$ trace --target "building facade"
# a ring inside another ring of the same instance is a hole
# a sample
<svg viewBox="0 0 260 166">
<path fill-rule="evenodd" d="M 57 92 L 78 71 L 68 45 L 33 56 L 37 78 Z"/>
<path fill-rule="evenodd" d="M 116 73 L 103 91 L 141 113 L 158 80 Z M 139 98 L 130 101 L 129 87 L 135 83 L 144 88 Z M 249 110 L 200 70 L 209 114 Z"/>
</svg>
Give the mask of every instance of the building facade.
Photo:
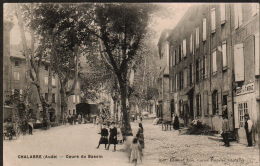
<svg viewBox="0 0 260 166">
<path fill-rule="evenodd" d="M 173 110 L 180 118 L 182 122 L 186 125 L 194 119 L 199 119 L 214 130 L 218 131 L 221 129 L 223 108 L 227 106 L 229 124 L 232 131 L 237 130 L 240 138 L 245 138 L 245 133 L 243 128 L 244 120 L 244 114 L 248 112 L 255 125 L 259 116 L 259 17 L 259 4 L 223 4 L 207 4 L 193 5 L 186 13 L 177 25 L 171 32 L 167 39 L 169 46 L 169 79 L 170 101 L 170 109 L 167 111 Z"/>
<path fill-rule="evenodd" d="M 171 121 L 173 112 L 171 111 L 170 107 L 169 84 L 169 46 L 170 46 L 168 41 L 167 39 L 169 35 L 170 30 L 165 30 L 161 35 L 158 43 L 159 59 L 159 75 L 157 84 L 158 86 L 159 95 L 158 99 L 157 112 L 157 117 L 161 118 L 164 121 Z"/>
</svg>

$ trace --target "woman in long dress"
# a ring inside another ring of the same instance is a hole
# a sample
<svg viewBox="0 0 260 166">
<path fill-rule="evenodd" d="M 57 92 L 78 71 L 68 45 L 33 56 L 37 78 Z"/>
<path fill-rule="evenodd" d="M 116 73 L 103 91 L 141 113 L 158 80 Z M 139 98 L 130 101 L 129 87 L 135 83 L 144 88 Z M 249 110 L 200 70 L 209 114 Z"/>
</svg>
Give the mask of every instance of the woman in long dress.
<svg viewBox="0 0 260 166">
<path fill-rule="evenodd" d="M 108 136 L 109 132 L 108 134 L 108 129 L 107 129 L 105 124 L 103 124 L 101 131 L 101 135 L 98 146 L 97 145 L 97 150 L 99 148 L 100 144 L 105 144 L 105 148 L 106 150 L 106 146 L 108 143 Z"/>
<path fill-rule="evenodd" d="M 137 161 L 140 159 L 142 162 L 142 156 L 141 149 L 142 149 L 139 143 L 138 144 L 138 139 L 136 138 L 134 138 L 132 143 L 131 146 L 130 162 L 133 162 L 135 166 L 137 165 Z"/>
<path fill-rule="evenodd" d="M 142 124 L 143 123 L 139 123 L 139 126 L 136 136 L 143 150 L 144 146 L 144 130 Z"/>
</svg>

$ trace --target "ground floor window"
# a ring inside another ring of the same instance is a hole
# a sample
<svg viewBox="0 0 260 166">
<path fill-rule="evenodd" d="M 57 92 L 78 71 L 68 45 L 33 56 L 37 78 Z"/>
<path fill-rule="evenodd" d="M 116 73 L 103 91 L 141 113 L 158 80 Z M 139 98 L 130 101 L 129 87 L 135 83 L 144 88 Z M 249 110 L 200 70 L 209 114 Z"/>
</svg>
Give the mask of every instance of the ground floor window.
<svg viewBox="0 0 260 166">
<path fill-rule="evenodd" d="M 201 114 L 201 95 L 199 94 L 197 95 L 196 96 L 196 104 L 197 112 L 197 116 L 201 116 L 202 112 Z"/>
<path fill-rule="evenodd" d="M 239 103 L 238 106 L 239 118 L 239 122 L 240 126 L 239 124 L 240 127 L 244 127 L 245 120 L 244 117 L 245 114 L 248 113 L 248 103 L 246 102 L 244 103 Z"/>
<path fill-rule="evenodd" d="M 218 92 L 216 89 L 212 94 L 212 109 L 213 115 L 217 115 L 216 114 L 218 110 Z"/>
</svg>

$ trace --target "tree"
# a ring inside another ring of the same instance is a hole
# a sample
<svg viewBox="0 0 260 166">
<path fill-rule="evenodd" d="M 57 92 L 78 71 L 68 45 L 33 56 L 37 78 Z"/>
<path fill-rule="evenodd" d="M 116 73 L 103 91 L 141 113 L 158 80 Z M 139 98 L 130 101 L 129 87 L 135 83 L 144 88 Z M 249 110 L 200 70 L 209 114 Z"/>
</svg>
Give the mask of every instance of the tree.
<svg viewBox="0 0 260 166">
<path fill-rule="evenodd" d="M 74 94 L 74 90 L 76 86 L 78 80 L 79 62 L 79 58 L 89 41 L 91 41 L 85 27 L 91 23 L 91 19 L 85 15 L 92 10 L 87 10 L 88 5 L 84 5 L 84 10 L 80 10 L 79 5 L 75 4 L 36 4 L 32 11 L 33 18 L 28 19 L 28 27 L 34 30 L 37 35 L 40 36 L 40 48 L 35 51 L 40 55 L 45 54 L 51 64 L 49 74 L 49 92 L 51 92 L 51 78 L 54 73 L 59 77 L 60 84 L 61 102 L 61 118 L 63 118 L 64 113 L 67 112 L 67 105 L 69 96 Z M 72 79 L 73 81 L 72 85 L 69 85 L 69 83 Z"/>
<path fill-rule="evenodd" d="M 129 73 L 133 65 L 134 60 L 141 46 L 146 34 L 149 21 L 149 15 L 154 9 L 152 5 L 138 4 L 97 4 L 95 10 L 95 22 L 98 28 L 98 33 L 94 34 L 100 39 L 100 43 L 102 48 L 102 58 L 106 61 L 116 77 L 119 85 L 120 90 L 121 102 L 123 117 L 124 134 L 128 135 L 132 133 L 130 124 L 129 119 L 129 112 L 127 109 L 127 103 L 129 79 Z"/>
</svg>

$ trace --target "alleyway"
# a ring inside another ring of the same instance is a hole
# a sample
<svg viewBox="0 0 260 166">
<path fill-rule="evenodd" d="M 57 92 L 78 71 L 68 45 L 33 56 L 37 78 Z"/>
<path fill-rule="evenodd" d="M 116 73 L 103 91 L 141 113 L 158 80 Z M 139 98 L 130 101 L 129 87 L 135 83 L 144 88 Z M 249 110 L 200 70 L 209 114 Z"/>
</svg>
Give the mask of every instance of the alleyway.
<svg viewBox="0 0 260 166">
<path fill-rule="evenodd" d="M 100 149 L 96 149 L 97 144 L 99 137 L 97 133 L 97 128 L 92 124 L 83 125 L 67 126 L 62 126 L 51 129 L 47 131 L 38 131 L 32 136 L 27 135 L 17 140 L 4 142 L 4 166 L 28 166 L 32 165 L 43 166 L 87 166 L 85 165 L 94 166 L 125 166 L 132 165 L 128 162 L 127 155 L 120 150 L 125 146 L 119 144 L 117 152 L 107 151 L 101 145 Z M 162 131 L 160 126 L 151 125 L 151 121 L 144 121 L 145 146 L 143 163 L 139 165 L 147 166 L 170 165 L 243 165 L 259 165 L 259 152 L 256 147 L 248 148 L 243 145 L 235 143 L 232 143 L 230 148 L 223 147 L 221 142 L 211 140 L 206 136 L 198 136 L 178 135 L 178 132 L 170 131 Z M 17 155 L 57 155 L 57 159 L 19 159 Z M 66 155 L 74 156 L 78 155 L 80 157 L 72 159 L 66 158 Z M 136 132 L 137 123 L 133 123 L 134 133 Z M 100 158 L 88 158 L 89 155 L 95 155 Z M 85 154 L 87 158 L 79 158 Z"/>
</svg>

